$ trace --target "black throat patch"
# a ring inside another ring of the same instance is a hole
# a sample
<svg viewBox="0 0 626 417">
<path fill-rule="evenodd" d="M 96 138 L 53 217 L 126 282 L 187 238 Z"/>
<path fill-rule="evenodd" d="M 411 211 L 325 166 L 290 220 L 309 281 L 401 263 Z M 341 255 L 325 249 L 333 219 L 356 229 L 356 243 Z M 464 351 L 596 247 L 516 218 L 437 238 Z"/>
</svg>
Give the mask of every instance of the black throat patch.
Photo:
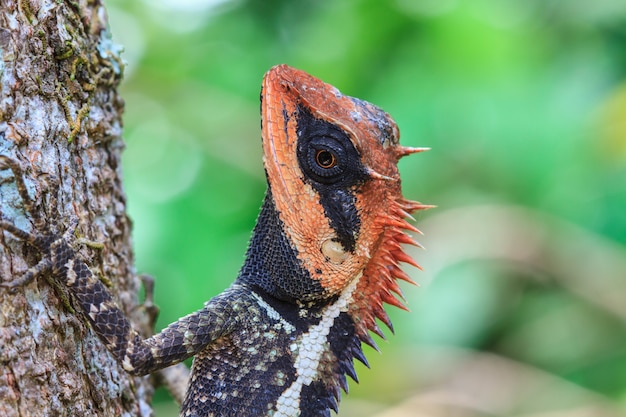
<svg viewBox="0 0 626 417">
<path fill-rule="evenodd" d="M 239 274 L 238 281 L 257 287 L 279 299 L 293 303 L 297 301 L 309 299 L 317 299 L 325 292 L 319 281 L 312 279 L 297 257 L 297 253 L 285 235 L 284 226 L 276 209 L 270 189 L 268 190 L 252 236 L 244 264 Z"/>
</svg>

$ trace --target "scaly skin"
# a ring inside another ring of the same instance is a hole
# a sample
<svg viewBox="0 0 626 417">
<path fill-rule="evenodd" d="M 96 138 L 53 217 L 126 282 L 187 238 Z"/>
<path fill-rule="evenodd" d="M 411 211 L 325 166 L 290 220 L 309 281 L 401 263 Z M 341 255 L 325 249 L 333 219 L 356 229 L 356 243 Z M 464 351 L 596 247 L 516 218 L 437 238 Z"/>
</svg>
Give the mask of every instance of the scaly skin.
<svg viewBox="0 0 626 417">
<path fill-rule="evenodd" d="M 403 156 L 424 150 L 400 146 L 397 126 L 388 114 L 366 102 L 342 95 L 338 90 L 303 72 L 283 65 L 272 68 L 264 78 L 262 97 L 262 123 L 264 162 L 269 187 L 241 271 L 232 286 L 206 303 L 203 308 L 176 321 L 154 337 L 143 339 L 135 332 L 102 283 L 94 277 L 85 262 L 77 258 L 73 240 L 74 220 L 63 235 L 41 219 L 33 218 L 35 233 L 28 233 L 0 220 L 0 227 L 40 251 L 41 261 L 18 279 L 0 285 L 15 288 L 45 273 L 69 288 L 76 306 L 128 373 L 143 375 L 195 356 L 190 381 L 180 416 L 327 416 L 338 407 L 342 389 L 347 392 L 346 375 L 356 380 L 353 359 L 366 363 L 360 342 L 375 345 L 368 331 L 380 334 L 375 318 L 391 327 L 383 302 L 403 307 L 392 293 L 401 293 L 395 279 L 411 280 L 398 266 L 400 262 L 416 263 L 402 251 L 401 244 L 416 244 L 402 229 L 417 230 L 403 219 L 415 210 L 428 207 L 402 198 L 397 162 Z M 20 164 L 6 157 L 0 157 L 0 168 L 12 170 L 26 210 L 32 214 L 32 203 L 23 182 Z"/>
</svg>

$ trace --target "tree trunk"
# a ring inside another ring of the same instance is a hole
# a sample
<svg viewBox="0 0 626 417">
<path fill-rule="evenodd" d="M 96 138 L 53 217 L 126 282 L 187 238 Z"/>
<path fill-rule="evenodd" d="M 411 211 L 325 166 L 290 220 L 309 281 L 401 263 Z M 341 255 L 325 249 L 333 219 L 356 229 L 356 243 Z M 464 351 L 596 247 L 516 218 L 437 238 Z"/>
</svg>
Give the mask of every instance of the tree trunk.
<svg viewBox="0 0 626 417">
<path fill-rule="evenodd" d="M 111 42 L 106 26 L 106 13 L 101 0 L 82 0 L 61 2 L 54 0 L 0 0 L 0 154 L 17 160 L 24 169 L 24 178 L 36 210 L 63 231 L 72 215 L 79 219 L 78 234 L 87 239 L 103 243 L 104 249 L 84 246 L 79 252 L 95 273 L 111 284 L 110 289 L 120 306 L 130 316 L 137 315 L 139 281 L 134 272 L 130 236 L 131 223 L 125 213 L 125 198 L 121 183 L 121 152 L 124 146 L 121 136 L 123 103 L 116 90 L 122 76 L 123 65 L 119 55 L 120 49 Z M 153 390 L 149 378 L 131 378 L 116 362 L 96 336 L 71 310 L 71 301 L 62 288 L 56 288 L 45 279 L 38 279 L 12 292 L 0 287 L 0 416 L 144 416 L 152 414 L 149 404 Z M 8 281 L 19 276 L 41 258 L 37 251 L 5 232 L 0 234 L 0 279 Z M 11 171 L 3 169 L 0 173 L 0 217 L 25 230 L 34 231 L 18 195 Z M 59 187 L 57 205 L 51 208 L 50 190 Z"/>
</svg>

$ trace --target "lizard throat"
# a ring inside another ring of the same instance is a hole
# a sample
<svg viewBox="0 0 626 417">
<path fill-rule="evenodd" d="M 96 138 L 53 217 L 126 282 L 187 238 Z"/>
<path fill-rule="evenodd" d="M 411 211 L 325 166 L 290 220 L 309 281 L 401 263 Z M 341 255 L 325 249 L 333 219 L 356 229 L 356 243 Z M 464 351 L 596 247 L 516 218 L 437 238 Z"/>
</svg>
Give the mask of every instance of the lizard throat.
<svg viewBox="0 0 626 417">
<path fill-rule="evenodd" d="M 377 318 L 393 331 L 392 323 L 384 309 L 384 304 L 390 304 L 405 310 L 402 293 L 397 280 L 403 280 L 414 284 L 411 278 L 400 267 L 400 263 L 407 263 L 419 268 L 418 264 L 404 252 L 402 244 L 420 246 L 405 230 L 420 232 L 404 219 L 412 212 L 429 207 L 400 197 L 390 203 L 386 215 L 378 216 L 375 229 L 381 230 L 379 242 L 364 269 L 357 273 L 357 278 L 351 278 L 346 288 L 354 283 L 356 290 L 351 296 L 349 301 L 352 306 L 350 314 L 357 325 L 356 332 L 360 340 L 376 348 L 376 344 L 370 336 L 369 330 L 383 338 L 383 333 L 376 323 Z M 250 243 L 243 266 L 240 271 L 237 282 L 256 288 L 276 299 L 303 307 L 322 306 L 334 303 L 340 295 L 329 295 L 319 279 L 313 279 L 310 272 L 304 268 L 296 250 L 284 232 L 284 226 L 275 207 L 270 189 L 268 189 Z"/>
<path fill-rule="evenodd" d="M 306 303 L 324 298 L 325 291 L 319 281 L 312 279 L 309 273 L 302 265 L 294 248 L 284 233 L 284 226 L 276 209 L 270 189 L 268 189 L 249 246 L 244 263 L 239 273 L 238 282 L 258 288 L 279 300 L 294 303 Z"/>
</svg>

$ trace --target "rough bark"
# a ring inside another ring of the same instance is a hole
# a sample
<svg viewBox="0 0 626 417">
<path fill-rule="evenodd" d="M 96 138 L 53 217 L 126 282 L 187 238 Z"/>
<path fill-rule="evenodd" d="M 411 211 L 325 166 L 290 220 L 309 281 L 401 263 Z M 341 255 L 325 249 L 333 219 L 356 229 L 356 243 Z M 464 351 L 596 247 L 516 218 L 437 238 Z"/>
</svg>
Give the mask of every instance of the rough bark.
<svg viewBox="0 0 626 417">
<path fill-rule="evenodd" d="M 78 233 L 87 239 L 104 243 L 104 249 L 82 248 L 80 254 L 94 270 L 110 283 L 111 291 L 129 316 L 137 312 L 139 282 L 134 273 L 130 237 L 131 224 L 125 213 L 125 196 L 121 187 L 120 158 L 123 145 L 121 134 L 123 103 L 116 90 L 124 69 L 117 48 L 107 34 L 105 8 L 100 0 L 59 1 L 51 0 L 0 0 L 0 154 L 16 159 L 24 167 L 27 189 L 44 217 L 58 222 L 62 230 L 72 214 L 80 220 Z M 132 378 L 122 370 L 93 333 L 71 310 L 71 298 L 45 279 L 39 279 L 11 293 L 0 287 L 0 416 L 87 416 L 150 415 L 151 384 L 148 378 Z M 0 233 L 0 280 L 12 280 L 40 260 L 38 252 L 6 233 Z M 0 172 L 0 216 L 25 230 L 32 231 L 32 226 L 18 196 L 10 171 L 4 170 Z M 56 179 L 60 188 L 57 207 L 50 207 L 49 191 Z"/>
</svg>

